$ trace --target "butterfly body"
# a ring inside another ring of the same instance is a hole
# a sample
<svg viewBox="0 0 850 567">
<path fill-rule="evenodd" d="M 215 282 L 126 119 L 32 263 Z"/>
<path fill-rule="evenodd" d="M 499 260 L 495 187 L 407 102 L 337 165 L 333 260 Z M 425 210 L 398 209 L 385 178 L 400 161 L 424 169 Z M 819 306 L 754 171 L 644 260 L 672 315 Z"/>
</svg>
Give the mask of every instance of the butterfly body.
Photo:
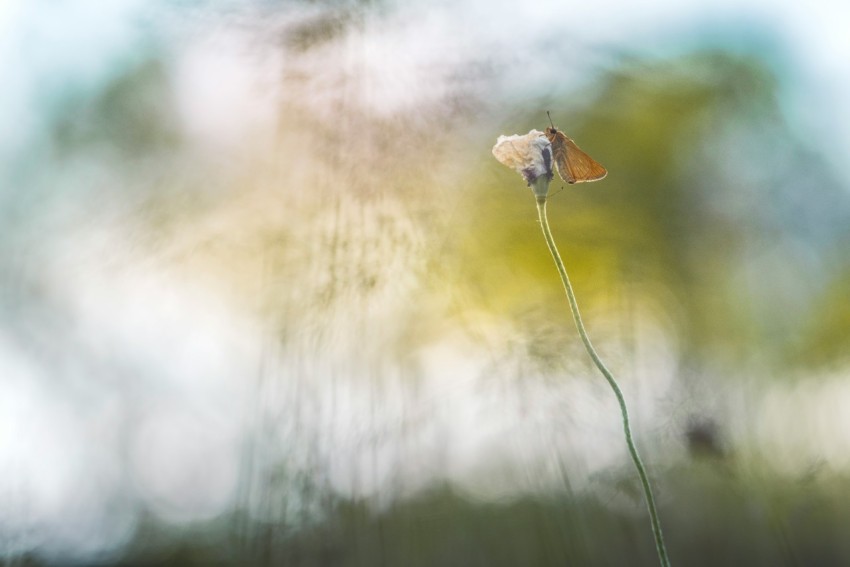
<svg viewBox="0 0 850 567">
<path fill-rule="evenodd" d="M 561 131 L 553 126 L 546 128 L 545 134 L 552 147 L 552 157 L 559 174 L 564 181 L 570 184 L 595 181 L 603 179 L 607 174 L 607 170 L 578 147 L 576 143 Z"/>
</svg>

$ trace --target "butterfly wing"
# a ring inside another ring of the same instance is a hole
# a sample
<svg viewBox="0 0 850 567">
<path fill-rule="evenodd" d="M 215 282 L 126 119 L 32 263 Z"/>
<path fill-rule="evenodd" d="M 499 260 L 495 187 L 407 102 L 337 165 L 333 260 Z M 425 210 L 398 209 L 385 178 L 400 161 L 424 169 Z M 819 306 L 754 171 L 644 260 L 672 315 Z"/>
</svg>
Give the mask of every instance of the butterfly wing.
<svg viewBox="0 0 850 567">
<path fill-rule="evenodd" d="M 580 149 L 573 140 L 567 138 L 566 143 L 567 148 L 566 153 L 566 162 L 572 176 L 576 182 L 589 182 L 603 179 L 607 174 L 607 170 L 600 164 Z"/>
<path fill-rule="evenodd" d="M 570 184 L 602 180 L 607 174 L 607 170 L 578 147 L 573 140 L 569 138 L 562 132 L 554 128 L 546 128 L 546 134 L 552 146 L 553 159 L 559 174 L 564 181 Z"/>
<path fill-rule="evenodd" d="M 572 184 L 576 182 L 576 178 L 572 174 L 568 165 L 566 152 L 567 152 L 566 136 L 561 132 L 553 128 L 546 128 L 546 135 L 552 147 L 552 159 L 561 178 L 567 183 Z"/>
</svg>

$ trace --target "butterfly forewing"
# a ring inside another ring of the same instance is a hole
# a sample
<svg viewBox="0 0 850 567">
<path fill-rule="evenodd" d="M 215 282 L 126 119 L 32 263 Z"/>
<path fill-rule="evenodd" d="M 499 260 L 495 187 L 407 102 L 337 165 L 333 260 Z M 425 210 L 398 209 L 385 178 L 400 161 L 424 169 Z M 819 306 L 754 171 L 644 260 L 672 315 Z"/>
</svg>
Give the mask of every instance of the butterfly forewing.
<svg viewBox="0 0 850 567">
<path fill-rule="evenodd" d="M 554 128 L 546 128 L 546 134 L 552 146 L 552 156 L 559 174 L 565 182 L 570 184 L 595 181 L 602 179 L 607 175 L 607 170 L 578 147 L 573 140 L 569 138 L 562 132 Z"/>
<path fill-rule="evenodd" d="M 600 164 L 580 149 L 573 140 L 567 139 L 566 161 L 572 175 L 576 180 L 576 182 L 583 182 L 596 181 L 604 178 L 607 174 L 607 170 Z"/>
</svg>

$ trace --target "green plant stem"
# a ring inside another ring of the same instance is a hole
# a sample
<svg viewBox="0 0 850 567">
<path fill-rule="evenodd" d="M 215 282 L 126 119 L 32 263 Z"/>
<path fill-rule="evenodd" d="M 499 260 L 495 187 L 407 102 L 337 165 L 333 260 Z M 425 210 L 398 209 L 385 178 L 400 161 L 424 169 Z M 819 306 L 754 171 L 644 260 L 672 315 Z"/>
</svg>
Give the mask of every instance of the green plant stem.
<svg viewBox="0 0 850 567">
<path fill-rule="evenodd" d="M 627 407 L 623 394 L 618 384 L 593 347 L 583 324 L 576 299 L 565 268 L 560 256 L 549 227 L 546 211 L 546 197 L 537 196 L 537 205 L 540 221 L 545 238 L 554 261 L 561 277 L 571 309 L 574 321 L 585 348 L 599 370 L 607 380 L 617 399 L 621 410 L 626 441 L 630 455 L 639 475 L 642 484 L 654 534 L 656 547 L 660 562 L 663 567 L 670 567 L 656 506 L 647 474 L 633 439 Z"/>
</svg>

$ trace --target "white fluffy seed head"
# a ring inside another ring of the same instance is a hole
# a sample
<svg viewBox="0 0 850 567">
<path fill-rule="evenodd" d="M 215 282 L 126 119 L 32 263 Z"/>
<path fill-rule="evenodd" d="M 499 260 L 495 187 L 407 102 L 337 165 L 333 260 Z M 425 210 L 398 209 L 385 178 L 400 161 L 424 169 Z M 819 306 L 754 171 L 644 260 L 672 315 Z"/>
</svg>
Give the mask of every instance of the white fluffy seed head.
<svg viewBox="0 0 850 567">
<path fill-rule="evenodd" d="M 548 182 L 552 177 L 552 161 L 551 144 L 544 133 L 536 130 L 532 130 L 526 135 L 499 136 L 492 150 L 493 154 L 499 162 L 513 169 L 522 175 L 530 187 L 540 178 L 544 176 Z"/>
</svg>

